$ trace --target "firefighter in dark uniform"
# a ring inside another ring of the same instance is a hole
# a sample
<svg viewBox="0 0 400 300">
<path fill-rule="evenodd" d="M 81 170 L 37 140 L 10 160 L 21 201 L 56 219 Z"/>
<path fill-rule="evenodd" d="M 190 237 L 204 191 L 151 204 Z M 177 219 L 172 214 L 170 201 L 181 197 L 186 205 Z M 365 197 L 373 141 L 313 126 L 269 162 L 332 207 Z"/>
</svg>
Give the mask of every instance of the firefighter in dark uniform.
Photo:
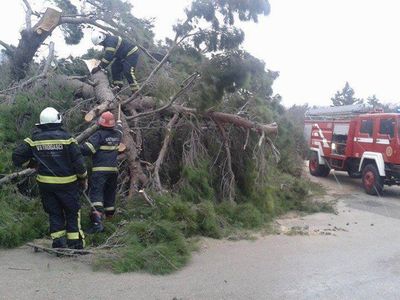
<svg viewBox="0 0 400 300">
<path fill-rule="evenodd" d="M 26 138 L 23 143 L 14 150 L 12 158 L 15 165 L 19 167 L 35 164 L 37 168 L 37 180 L 44 210 L 49 214 L 50 232 L 53 241 L 52 248 L 60 248 L 83 249 L 84 245 L 84 235 L 81 229 L 80 222 L 79 183 L 85 188 L 87 187 L 87 174 L 83 158 L 76 140 L 72 138 L 70 134 L 61 128 L 62 124 L 61 116 L 55 108 L 48 107 L 43 110 L 40 115 L 40 124 L 36 124 L 38 130 L 34 132 L 31 138 Z"/>
<path fill-rule="evenodd" d="M 139 88 L 135 74 L 135 70 L 138 60 L 139 54 L 138 47 L 123 39 L 121 37 L 109 35 L 95 30 L 92 34 L 92 41 L 94 45 L 102 45 L 104 48 L 104 54 L 100 64 L 91 71 L 92 75 L 102 69 L 104 69 L 111 64 L 112 81 L 112 85 L 122 88 L 123 84 L 123 75 L 127 80 L 132 92 L 135 93 Z"/>
<path fill-rule="evenodd" d="M 101 232 L 105 229 L 102 222 L 104 214 L 108 219 L 114 215 L 118 173 L 117 162 L 118 151 L 119 145 L 122 139 L 122 123 L 119 119 L 116 123 L 114 116 L 110 111 L 102 113 L 98 121 L 100 128 L 93 135 L 88 138 L 87 142 L 83 143 L 80 147 L 82 154 L 86 156 L 92 156 L 92 173 L 90 181 L 89 193 L 89 197 L 96 209 L 91 212 L 92 227 L 86 232 L 91 233 Z"/>
</svg>

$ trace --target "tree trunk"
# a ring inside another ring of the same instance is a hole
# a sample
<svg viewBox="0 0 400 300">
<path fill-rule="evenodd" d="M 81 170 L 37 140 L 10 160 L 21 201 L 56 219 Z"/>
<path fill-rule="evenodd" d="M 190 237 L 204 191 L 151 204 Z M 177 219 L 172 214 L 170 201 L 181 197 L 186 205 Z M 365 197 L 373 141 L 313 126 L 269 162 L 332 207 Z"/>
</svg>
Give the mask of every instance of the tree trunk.
<svg viewBox="0 0 400 300">
<path fill-rule="evenodd" d="M 20 80 L 24 78 L 29 67 L 29 65 L 38 49 L 49 35 L 52 32 L 47 32 L 43 31 L 39 34 L 33 29 L 29 30 L 23 30 L 21 33 L 21 38 L 17 47 L 13 53 L 12 60 L 13 65 L 12 70 L 12 75 L 16 80 Z"/>
</svg>

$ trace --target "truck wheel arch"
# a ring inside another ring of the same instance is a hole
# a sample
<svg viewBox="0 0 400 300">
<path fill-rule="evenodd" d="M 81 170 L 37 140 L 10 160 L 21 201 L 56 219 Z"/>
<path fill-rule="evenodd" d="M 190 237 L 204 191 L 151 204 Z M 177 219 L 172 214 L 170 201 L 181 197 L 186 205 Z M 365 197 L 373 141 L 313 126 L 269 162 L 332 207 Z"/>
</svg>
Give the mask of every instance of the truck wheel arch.
<svg viewBox="0 0 400 300">
<path fill-rule="evenodd" d="M 378 170 L 380 176 L 385 177 L 386 175 L 385 170 L 385 166 L 383 157 L 382 153 L 365 151 L 363 154 L 360 163 L 359 168 L 359 172 L 362 172 L 363 168 L 367 165 L 373 163 L 375 164 Z"/>
<path fill-rule="evenodd" d="M 316 152 L 318 157 L 318 161 L 320 165 L 326 165 L 325 160 L 322 155 L 323 153 L 321 149 L 315 148 L 310 148 L 310 152 Z"/>
</svg>

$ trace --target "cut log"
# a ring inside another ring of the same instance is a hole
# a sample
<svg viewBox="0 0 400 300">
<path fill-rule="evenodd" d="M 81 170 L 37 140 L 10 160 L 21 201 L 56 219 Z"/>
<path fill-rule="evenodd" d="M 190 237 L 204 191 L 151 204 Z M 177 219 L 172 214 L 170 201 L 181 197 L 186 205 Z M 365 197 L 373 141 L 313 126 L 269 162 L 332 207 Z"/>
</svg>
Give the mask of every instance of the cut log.
<svg viewBox="0 0 400 300">
<path fill-rule="evenodd" d="M 51 33 L 59 24 L 61 17 L 61 11 L 53 8 L 47 8 L 44 14 L 37 24 L 34 26 L 33 30 L 37 32 L 38 34 L 42 34 L 44 32 Z"/>
</svg>

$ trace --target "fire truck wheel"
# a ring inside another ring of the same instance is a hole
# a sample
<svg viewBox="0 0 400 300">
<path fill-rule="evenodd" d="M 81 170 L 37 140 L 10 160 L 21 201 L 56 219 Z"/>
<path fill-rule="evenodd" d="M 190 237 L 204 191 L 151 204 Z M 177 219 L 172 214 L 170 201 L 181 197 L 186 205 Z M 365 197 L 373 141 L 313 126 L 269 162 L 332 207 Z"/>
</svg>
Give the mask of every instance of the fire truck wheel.
<svg viewBox="0 0 400 300">
<path fill-rule="evenodd" d="M 378 171 L 375 165 L 371 164 L 367 164 L 364 168 L 362 172 L 362 180 L 364 188 L 367 194 L 374 195 L 379 195 L 382 193 L 384 182 L 383 183 L 383 178 L 380 176 Z"/>
<path fill-rule="evenodd" d="M 311 156 L 309 160 L 309 171 L 311 175 L 320 177 L 324 177 L 328 176 L 330 172 L 330 168 L 324 165 L 320 165 L 318 159 L 318 155 L 316 152 L 312 152 Z"/>
</svg>

